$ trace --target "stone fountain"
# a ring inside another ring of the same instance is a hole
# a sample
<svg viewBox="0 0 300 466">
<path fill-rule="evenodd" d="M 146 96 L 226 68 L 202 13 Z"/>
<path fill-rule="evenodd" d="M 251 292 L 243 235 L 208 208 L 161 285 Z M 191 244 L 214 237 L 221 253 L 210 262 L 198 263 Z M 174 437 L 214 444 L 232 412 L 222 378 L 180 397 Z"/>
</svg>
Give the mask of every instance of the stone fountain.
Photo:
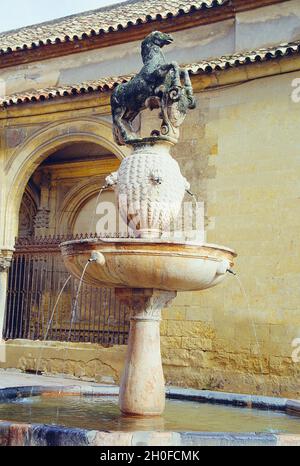
<svg viewBox="0 0 300 466">
<path fill-rule="evenodd" d="M 220 283 L 233 265 L 234 251 L 226 247 L 204 243 L 174 240 L 170 233 L 170 225 L 174 224 L 180 212 L 185 193 L 190 191 L 189 183 L 182 175 L 178 163 L 171 157 L 170 150 L 179 139 L 179 129 L 189 109 L 196 108 L 191 82 L 187 70 L 180 68 L 176 62 L 167 63 L 161 48 L 173 41 L 170 35 L 156 31 L 148 35 L 142 43 L 141 51 L 144 65 L 140 72 L 127 83 L 119 85 L 114 91 L 111 98 L 114 138 L 118 144 L 131 147 L 131 154 L 124 158 L 118 170 L 107 177 L 107 186 L 114 189 L 119 212 L 130 232 L 127 238 L 97 238 L 65 242 L 60 244 L 65 264 L 70 273 L 80 279 L 85 268 L 84 281 L 94 286 L 115 288 L 117 299 L 129 306 L 131 313 L 130 329 L 126 361 L 120 387 L 119 404 L 121 411 L 128 415 L 159 415 L 163 412 L 165 403 L 165 388 L 160 349 L 160 328 L 161 310 L 170 304 L 178 291 L 194 291 L 207 289 Z M 138 131 L 133 132 L 141 112 L 146 109 L 159 109 L 160 129 L 154 129 L 148 137 L 139 137 Z"/>
</svg>

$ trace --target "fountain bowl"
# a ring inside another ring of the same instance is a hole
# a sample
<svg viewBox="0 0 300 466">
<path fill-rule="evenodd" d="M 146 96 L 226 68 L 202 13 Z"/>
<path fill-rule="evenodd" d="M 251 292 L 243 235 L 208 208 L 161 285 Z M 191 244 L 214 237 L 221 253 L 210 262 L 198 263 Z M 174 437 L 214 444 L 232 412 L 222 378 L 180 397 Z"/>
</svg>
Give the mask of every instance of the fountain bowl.
<svg viewBox="0 0 300 466">
<path fill-rule="evenodd" d="M 194 291 L 206 289 L 216 285 L 224 279 L 227 270 L 231 268 L 236 254 L 233 250 L 226 247 L 212 244 L 178 243 L 165 240 L 147 240 L 132 238 L 125 239 L 111 238 L 89 238 L 64 242 L 60 245 L 65 265 L 70 273 L 80 279 L 85 266 L 90 259 L 90 261 L 83 278 L 84 282 L 97 287 L 128 288 L 148 288 L 172 291 Z"/>
</svg>

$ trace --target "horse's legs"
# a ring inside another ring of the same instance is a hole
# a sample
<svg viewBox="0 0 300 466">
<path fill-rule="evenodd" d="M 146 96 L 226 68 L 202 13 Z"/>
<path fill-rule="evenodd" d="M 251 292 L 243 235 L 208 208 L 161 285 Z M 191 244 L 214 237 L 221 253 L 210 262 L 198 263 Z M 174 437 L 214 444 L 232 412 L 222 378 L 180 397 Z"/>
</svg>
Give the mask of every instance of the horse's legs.
<svg viewBox="0 0 300 466">
<path fill-rule="evenodd" d="M 180 76 L 183 78 L 184 82 L 184 86 L 186 93 L 186 95 L 189 101 L 189 106 L 187 106 L 191 109 L 195 108 L 196 104 L 196 102 L 193 94 L 193 90 L 188 70 L 184 69 L 183 69 L 181 70 L 180 71 Z"/>
<path fill-rule="evenodd" d="M 171 78 L 171 86 L 169 87 L 181 87 L 180 73 L 180 69 L 177 63 L 175 62 L 171 62 L 170 64 L 166 64 L 161 66 L 159 70 L 160 77 L 165 79 L 168 74 L 170 74 Z"/>
<path fill-rule="evenodd" d="M 183 78 L 184 82 L 184 86 L 188 92 L 189 89 L 190 90 L 192 90 L 192 86 L 189 74 L 187 69 L 181 69 L 180 72 L 180 76 Z"/>
<path fill-rule="evenodd" d="M 172 86 L 175 87 L 181 87 L 180 70 L 180 69 L 177 63 L 175 62 L 171 62 L 170 67 L 171 70 L 172 68 L 174 75 L 173 73 Z"/>
<path fill-rule="evenodd" d="M 126 110 L 125 108 L 120 106 L 112 107 L 113 132 L 116 142 L 121 145 L 124 145 L 129 138 L 127 130 L 123 123 L 122 119 L 124 114 Z"/>
</svg>

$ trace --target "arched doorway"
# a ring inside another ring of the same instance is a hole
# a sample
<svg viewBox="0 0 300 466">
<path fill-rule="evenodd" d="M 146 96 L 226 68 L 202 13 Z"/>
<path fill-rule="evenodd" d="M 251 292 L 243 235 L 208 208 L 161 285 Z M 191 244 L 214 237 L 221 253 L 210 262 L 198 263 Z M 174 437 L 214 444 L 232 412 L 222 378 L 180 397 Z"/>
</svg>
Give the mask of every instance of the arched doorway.
<svg viewBox="0 0 300 466">
<path fill-rule="evenodd" d="M 61 147 L 46 158 L 33 173 L 25 189 L 22 199 L 19 214 L 19 237 L 33 236 L 37 237 L 55 235 L 63 235 L 88 234 L 96 232 L 96 202 L 100 188 L 104 185 L 106 176 L 118 167 L 119 161 L 111 152 L 98 144 L 90 142 L 74 142 Z M 99 201 L 108 200 L 113 203 L 114 199 L 113 191 L 103 193 Z"/>
<path fill-rule="evenodd" d="M 94 234 L 96 229 L 97 216 L 95 210 L 97 200 L 101 202 L 109 200 L 113 202 L 113 192 L 106 192 L 98 199 L 99 191 L 109 173 L 117 169 L 119 162 L 113 153 L 101 145 L 87 141 L 76 141 L 69 143 L 65 143 L 52 152 L 33 172 L 23 194 L 19 215 L 19 236 L 16 242 L 16 248 L 9 276 L 8 294 L 4 338 L 44 339 L 66 341 L 94 342 L 106 345 L 126 343 L 128 331 L 128 321 L 126 309 L 115 300 L 114 291 L 109 289 L 97 289 L 83 284 L 78 301 L 76 300 L 78 281 L 72 278 L 65 285 L 68 275 L 60 254 L 59 243 L 66 239 Z M 65 284 L 59 303 L 56 305 L 57 297 Z"/>
</svg>

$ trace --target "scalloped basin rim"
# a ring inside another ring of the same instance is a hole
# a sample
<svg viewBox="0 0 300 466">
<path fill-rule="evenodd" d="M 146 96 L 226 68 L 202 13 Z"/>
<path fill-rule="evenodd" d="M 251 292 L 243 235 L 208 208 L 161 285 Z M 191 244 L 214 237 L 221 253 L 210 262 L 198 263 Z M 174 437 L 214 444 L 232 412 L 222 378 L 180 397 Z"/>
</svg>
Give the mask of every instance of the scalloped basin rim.
<svg viewBox="0 0 300 466">
<path fill-rule="evenodd" d="M 144 245 L 152 244 L 163 245 L 186 246 L 191 246 L 203 248 L 210 248 L 216 250 L 225 251 L 231 253 L 233 257 L 237 257 L 237 253 L 233 249 L 220 245 L 212 243 L 202 243 L 190 241 L 179 241 L 177 242 L 172 240 L 162 239 L 147 239 L 147 240 L 139 238 L 84 238 L 76 240 L 65 241 L 58 246 L 62 249 L 64 246 L 90 243 L 94 244 L 101 243 L 117 243 L 119 244 L 124 243 L 128 244 L 128 243 Z"/>
<path fill-rule="evenodd" d="M 98 287 L 159 289 L 170 291 L 197 291 L 209 288 L 216 285 L 224 279 L 227 268 L 232 267 L 234 258 L 237 254 L 231 249 L 223 246 L 208 244 L 182 243 L 164 240 L 157 240 L 106 238 L 89 238 L 63 242 L 60 246 L 65 264 L 69 272 L 77 278 L 81 277 L 84 269 L 93 252 L 98 252 L 100 260 L 91 261 L 82 280 L 87 284 Z"/>
</svg>

